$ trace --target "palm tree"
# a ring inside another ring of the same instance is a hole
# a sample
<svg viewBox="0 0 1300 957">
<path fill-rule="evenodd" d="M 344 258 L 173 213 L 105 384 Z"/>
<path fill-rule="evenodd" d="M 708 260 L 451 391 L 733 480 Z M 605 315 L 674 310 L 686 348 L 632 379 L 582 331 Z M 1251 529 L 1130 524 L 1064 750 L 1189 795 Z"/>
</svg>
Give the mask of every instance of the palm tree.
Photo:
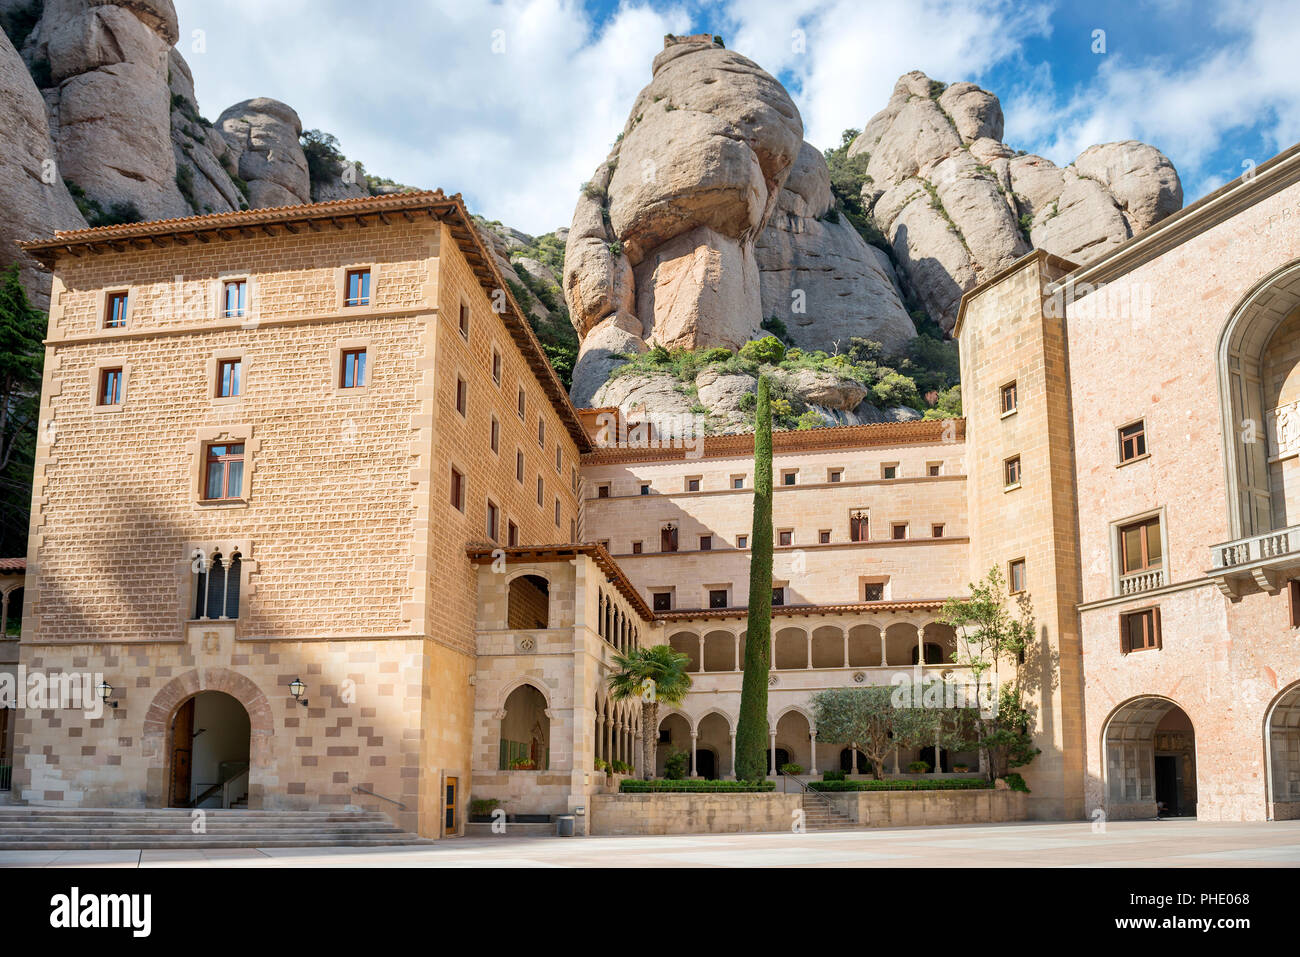
<svg viewBox="0 0 1300 957">
<path fill-rule="evenodd" d="M 645 648 L 634 648 L 627 655 L 615 654 L 614 659 L 618 670 L 607 677 L 612 698 L 618 701 L 640 698 L 642 706 L 641 734 L 644 777 L 650 779 L 655 777 L 659 702 L 675 705 L 681 702 L 691 685 L 691 678 L 685 669 L 690 657 L 675 651 L 668 645 L 661 644 Z"/>
</svg>

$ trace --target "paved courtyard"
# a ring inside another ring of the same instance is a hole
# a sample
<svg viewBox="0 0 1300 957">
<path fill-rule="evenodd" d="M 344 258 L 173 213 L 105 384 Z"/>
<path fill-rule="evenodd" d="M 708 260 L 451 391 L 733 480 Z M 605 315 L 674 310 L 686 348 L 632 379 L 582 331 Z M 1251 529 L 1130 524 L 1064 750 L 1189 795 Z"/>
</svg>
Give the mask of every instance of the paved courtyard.
<svg viewBox="0 0 1300 957">
<path fill-rule="evenodd" d="M 1300 821 L 1265 823 L 1202 823 L 1191 820 L 1110 823 L 1104 832 L 1094 832 L 1091 823 L 1038 823 L 826 832 L 635 837 L 551 838 L 476 837 L 442 842 L 438 845 L 381 848 L 94 851 L 0 851 L 0 866 L 7 867 L 522 867 L 741 867 L 920 866 L 1213 867 L 1300 866 Z"/>
</svg>

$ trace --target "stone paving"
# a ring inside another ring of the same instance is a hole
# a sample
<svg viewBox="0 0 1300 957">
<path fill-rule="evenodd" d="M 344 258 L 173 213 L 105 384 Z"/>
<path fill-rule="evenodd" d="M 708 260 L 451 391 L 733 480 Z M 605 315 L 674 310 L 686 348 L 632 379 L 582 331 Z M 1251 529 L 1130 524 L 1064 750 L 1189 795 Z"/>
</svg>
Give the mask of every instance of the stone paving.
<svg viewBox="0 0 1300 957">
<path fill-rule="evenodd" d="M 1187 820 L 1112 822 L 1099 834 L 1086 822 L 885 829 L 854 831 L 636 837 L 543 838 L 475 837 L 411 847 L 107 851 L 0 851 L 0 867 L 662 867 L 909 867 L 913 866 L 1102 867 L 1300 867 L 1300 821 L 1264 823 L 1212 823 Z"/>
</svg>

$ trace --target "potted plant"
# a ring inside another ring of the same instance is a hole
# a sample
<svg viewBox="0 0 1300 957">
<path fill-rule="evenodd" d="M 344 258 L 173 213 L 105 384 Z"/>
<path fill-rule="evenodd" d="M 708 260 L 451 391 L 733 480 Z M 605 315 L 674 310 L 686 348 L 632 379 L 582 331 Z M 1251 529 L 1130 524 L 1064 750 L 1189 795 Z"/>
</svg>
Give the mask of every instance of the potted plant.
<svg viewBox="0 0 1300 957">
<path fill-rule="evenodd" d="M 785 763 L 780 766 L 778 770 L 782 775 L 795 776 L 801 775 L 804 770 L 802 766 L 796 763 Z"/>
<path fill-rule="evenodd" d="M 956 773 L 967 773 L 970 769 L 969 765 L 965 764 L 953 764 L 953 771 Z"/>
<path fill-rule="evenodd" d="M 470 815 L 469 822 L 474 823 L 491 823 L 493 819 L 492 814 L 503 803 L 498 799 L 492 798 L 490 799 L 473 799 L 470 803 Z"/>
<path fill-rule="evenodd" d="M 928 774 L 931 766 L 928 762 L 921 760 L 910 762 L 907 766 L 909 773 L 916 774 Z"/>
<path fill-rule="evenodd" d="M 536 762 L 529 758 L 520 758 L 511 761 L 511 770 L 536 770 Z"/>
</svg>

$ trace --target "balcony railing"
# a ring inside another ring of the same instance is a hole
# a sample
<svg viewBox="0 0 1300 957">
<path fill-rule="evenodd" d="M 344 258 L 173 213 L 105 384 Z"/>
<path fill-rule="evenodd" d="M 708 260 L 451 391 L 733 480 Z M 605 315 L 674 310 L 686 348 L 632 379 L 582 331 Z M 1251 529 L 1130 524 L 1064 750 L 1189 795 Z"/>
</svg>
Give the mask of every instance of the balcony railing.
<svg viewBox="0 0 1300 957">
<path fill-rule="evenodd" d="M 1148 569 L 1120 577 L 1119 585 L 1120 594 L 1124 596 L 1133 595 L 1162 587 L 1165 583 L 1165 574 L 1162 568 Z"/>
<path fill-rule="evenodd" d="M 1245 588 L 1251 581 L 1263 591 L 1276 592 L 1284 579 L 1300 568 L 1300 525 L 1272 530 L 1211 547 L 1212 568 L 1209 573 L 1225 594 L 1232 598 L 1239 598 Z"/>
</svg>

